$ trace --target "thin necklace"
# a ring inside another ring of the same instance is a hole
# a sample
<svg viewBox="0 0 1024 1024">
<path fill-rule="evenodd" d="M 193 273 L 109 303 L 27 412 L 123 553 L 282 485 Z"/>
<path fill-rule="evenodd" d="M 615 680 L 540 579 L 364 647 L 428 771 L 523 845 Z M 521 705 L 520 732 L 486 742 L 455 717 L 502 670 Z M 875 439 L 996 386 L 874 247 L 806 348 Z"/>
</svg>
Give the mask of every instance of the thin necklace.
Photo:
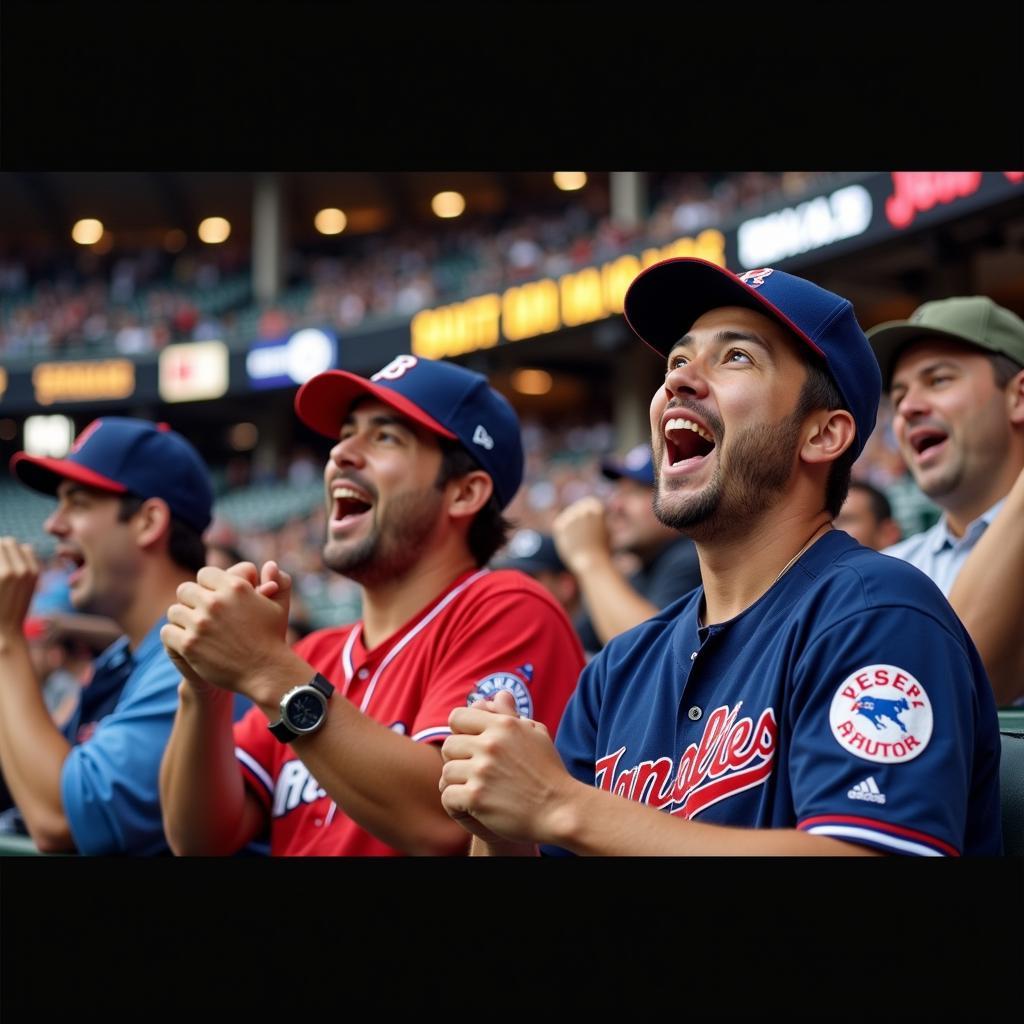
<svg viewBox="0 0 1024 1024">
<path fill-rule="evenodd" d="M 830 521 L 817 528 L 811 536 L 786 565 L 767 589 L 771 589 L 796 562 L 799 558 L 811 545 L 819 533 L 823 530 L 830 530 L 834 528 L 833 523 Z M 705 624 L 706 608 L 702 611 L 698 607 L 698 627 L 703 628 Z M 702 604 L 706 602 L 706 598 L 702 598 Z"/>
<path fill-rule="evenodd" d="M 795 563 L 798 559 L 809 547 L 818 535 L 824 529 L 832 529 L 833 525 L 831 521 L 818 527 L 811 536 L 792 558 L 783 568 L 770 586 L 774 586 L 782 577 Z"/>
</svg>

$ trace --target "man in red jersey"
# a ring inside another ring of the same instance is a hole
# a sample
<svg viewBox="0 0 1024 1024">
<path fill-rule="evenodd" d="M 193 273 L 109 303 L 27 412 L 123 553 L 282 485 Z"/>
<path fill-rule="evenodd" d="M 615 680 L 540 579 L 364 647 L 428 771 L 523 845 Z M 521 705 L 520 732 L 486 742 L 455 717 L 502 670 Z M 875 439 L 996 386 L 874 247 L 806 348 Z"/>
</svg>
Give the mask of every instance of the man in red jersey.
<svg viewBox="0 0 1024 1024">
<path fill-rule="evenodd" d="M 270 826 L 271 852 L 278 855 L 460 854 L 467 849 L 467 834 L 444 812 L 437 789 L 442 766 L 440 751 L 451 709 L 507 690 L 522 716 L 544 722 L 553 732 L 583 665 L 583 653 L 565 614 L 546 590 L 521 573 L 484 568 L 507 534 L 502 513 L 521 483 L 523 457 L 518 422 L 512 408 L 481 376 L 450 363 L 402 355 L 369 379 L 332 370 L 311 379 L 296 395 L 296 413 L 311 428 L 337 439 L 325 469 L 328 522 L 324 558 L 328 567 L 362 584 L 364 618 L 353 625 L 318 631 L 289 648 L 285 641 L 290 580 L 274 563 L 202 569 L 195 582 L 181 586 L 161 638 L 183 673 L 178 714 L 160 773 L 164 825 L 176 854 L 230 855 Z M 233 691 L 245 694 L 257 705 L 233 729 L 230 715 Z"/>
</svg>

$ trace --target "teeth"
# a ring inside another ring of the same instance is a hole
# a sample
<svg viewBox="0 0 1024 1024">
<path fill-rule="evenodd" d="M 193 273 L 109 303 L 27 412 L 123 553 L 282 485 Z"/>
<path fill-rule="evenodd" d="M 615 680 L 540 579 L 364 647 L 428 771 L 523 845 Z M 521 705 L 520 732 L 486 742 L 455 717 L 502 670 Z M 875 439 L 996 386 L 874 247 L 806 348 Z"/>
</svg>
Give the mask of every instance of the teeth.
<svg viewBox="0 0 1024 1024">
<path fill-rule="evenodd" d="M 332 496 L 336 499 L 345 499 L 358 501 L 365 504 L 370 503 L 364 494 L 353 489 L 347 486 L 340 486 L 333 489 Z"/>
<path fill-rule="evenodd" d="M 684 418 L 673 418 L 668 421 L 665 426 L 666 431 L 678 429 L 687 429 L 696 433 L 705 440 L 713 444 L 713 438 L 696 423 Z"/>
</svg>

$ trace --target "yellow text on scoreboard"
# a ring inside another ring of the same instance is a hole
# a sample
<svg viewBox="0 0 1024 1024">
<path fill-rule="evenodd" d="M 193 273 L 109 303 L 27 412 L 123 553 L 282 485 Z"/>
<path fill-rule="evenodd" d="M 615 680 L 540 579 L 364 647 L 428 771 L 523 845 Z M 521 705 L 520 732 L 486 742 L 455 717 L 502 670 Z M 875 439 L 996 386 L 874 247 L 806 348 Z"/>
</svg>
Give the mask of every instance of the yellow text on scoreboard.
<svg viewBox="0 0 1024 1024">
<path fill-rule="evenodd" d="M 513 342 L 600 320 L 622 312 L 624 295 L 630 284 L 643 269 L 666 258 L 690 256 L 707 260 L 721 266 L 725 265 L 725 237 L 718 229 L 707 229 L 694 238 L 684 237 L 663 247 L 644 249 L 640 256 L 624 255 L 600 265 L 565 274 L 556 279 L 546 278 L 509 288 L 501 294 L 491 293 L 460 302 L 419 312 L 411 321 L 411 349 L 414 354 L 428 358 L 445 358 L 495 346 L 502 340 Z"/>
</svg>

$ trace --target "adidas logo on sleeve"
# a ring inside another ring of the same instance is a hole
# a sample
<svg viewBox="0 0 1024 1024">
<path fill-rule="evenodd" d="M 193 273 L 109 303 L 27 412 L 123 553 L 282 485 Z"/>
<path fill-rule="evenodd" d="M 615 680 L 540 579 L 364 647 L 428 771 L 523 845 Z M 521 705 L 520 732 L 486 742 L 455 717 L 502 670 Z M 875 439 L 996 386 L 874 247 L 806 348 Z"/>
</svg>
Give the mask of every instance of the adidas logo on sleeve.
<svg viewBox="0 0 1024 1024">
<path fill-rule="evenodd" d="M 847 794 L 850 799 L 866 801 L 881 804 L 886 804 L 886 796 L 879 789 L 873 777 L 868 777 L 867 779 L 851 788 Z"/>
</svg>

